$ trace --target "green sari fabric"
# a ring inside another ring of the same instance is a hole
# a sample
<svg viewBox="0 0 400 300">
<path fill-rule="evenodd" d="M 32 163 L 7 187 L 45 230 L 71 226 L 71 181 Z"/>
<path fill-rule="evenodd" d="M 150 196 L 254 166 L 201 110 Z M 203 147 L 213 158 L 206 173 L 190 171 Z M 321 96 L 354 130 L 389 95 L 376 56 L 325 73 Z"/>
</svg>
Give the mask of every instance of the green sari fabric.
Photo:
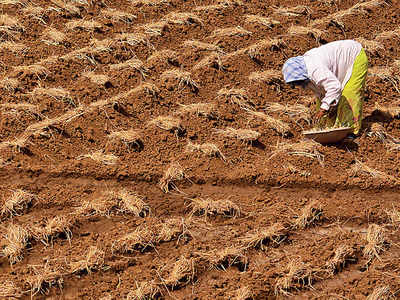
<svg viewBox="0 0 400 300">
<path fill-rule="evenodd" d="M 342 91 L 342 95 L 337 106 L 335 107 L 331 107 L 328 113 L 323 117 L 321 119 L 317 127 L 324 128 L 353 127 L 354 131 L 354 134 L 358 134 L 361 128 L 365 86 L 368 67 L 368 58 L 363 48 L 356 58 L 353 65 L 352 75 Z M 317 110 L 318 112 L 321 104 L 321 99 L 317 99 Z"/>
</svg>

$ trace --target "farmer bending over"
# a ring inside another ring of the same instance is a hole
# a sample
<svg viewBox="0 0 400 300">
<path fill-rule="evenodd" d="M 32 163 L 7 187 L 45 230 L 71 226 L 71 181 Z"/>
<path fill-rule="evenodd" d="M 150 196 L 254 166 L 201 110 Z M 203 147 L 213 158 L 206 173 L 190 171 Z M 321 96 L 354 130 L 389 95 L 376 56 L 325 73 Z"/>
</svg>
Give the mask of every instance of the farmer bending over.
<svg viewBox="0 0 400 300">
<path fill-rule="evenodd" d="M 352 40 L 343 40 L 329 43 L 308 51 L 302 56 L 293 57 L 288 59 L 283 66 L 282 72 L 286 83 L 290 83 L 292 87 L 299 86 L 312 89 L 317 97 L 316 113 L 314 117 L 315 123 L 320 127 L 328 128 L 337 127 L 352 127 L 355 135 L 359 133 L 361 127 L 363 102 L 366 76 L 368 67 L 368 60 L 365 52 L 360 43 Z"/>
</svg>

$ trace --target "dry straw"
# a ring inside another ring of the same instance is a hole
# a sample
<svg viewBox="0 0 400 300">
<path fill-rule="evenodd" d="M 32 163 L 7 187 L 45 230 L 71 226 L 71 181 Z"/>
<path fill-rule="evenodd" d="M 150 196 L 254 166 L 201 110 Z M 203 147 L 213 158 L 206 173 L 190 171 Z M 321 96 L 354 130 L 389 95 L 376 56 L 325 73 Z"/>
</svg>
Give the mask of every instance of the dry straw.
<svg viewBox="0 0 400 300">
<path fill-rule="evenodd" d="M 249 288 L 250 287 L 245 286 L 235 291 L 235 293 L 234 297 L 231 299 L 236 300 L 246 300 L 253 299 L 253 294 Z"/>
<path fill-rule="evenodd" d="M 150 211 L 150 207 L 144 201 L 145 198 L 135 192 L 123 189 L 116 191 L 111 191 L 107 192 L 102 196 L 90 201 L 86 201 L 77 211 L 78 214 L 91 215 L 110 216 L 113 210 L 123 213 L 132 214 L 139 217 L 144 217 L 148 215 Z"/>
<path fill-rule="evenodd" d="M 111 8 L 108 8 L 101 11 L 101 14 L 107 18 L 108 18 L 115 22 L 121 22 L 130 23 L 134 21 L 137 17 L 134 15 L 130 13 Z"/>
<path fill-rule="evenodd" d="M 142 138 L 140 133 L 138 130 L 130 129 L 129 130 L 123 131 L 116 131 L 107 136 L 112 140 L 119 140 L 123 143 L 129 148 L 140 148 L 142 144 Z"/>
<path fill-rule="evenodd" d="M 317 19 L 311 22 L 311 26 L 317 26 L 323 24 L 328 24 L 331 22 L 336 25 L 343 29 L 346 25 L 342 21 L 344 17 L 363 14 L 367 12 L 368 9 L 373 9 L 377 7 L 388 3 L 386 0 L 372 0 L 370 1 L 360 2 L 351 7 L 347 9 L 338 11 L 323 18 Z"/>
<path fill-rule="evenodd" d="M 49 96 L 55 99 L 59 100 L 66 99 L 70 98 L 70 93 L 66 90 L 63 88 L 45 88 L 37 87 L 32 91 L 32 95 L 36 97 L 37 96 Z"/>
<path fill-rule="evenodd" d="M 225 157 L 220 150 L 216 144 L 210 143 L 196 144 L 189 141 L 185 149 L 186 152 L 198 152 L 206 155 L 212 157 L 218 157 L 222 159 L 223 161 L 227 161 Z"/>
<path fill-rule="evenodd" d="M 245 19 L 247 23 L 255 23 L 261 25 L 262 25 L 268 28 L 272 28 L 275 24 L 276 25 L 280 24 L 280 22 L 271 18 L 261 16 L 257 15 L 246 15 L 245 18 L 247 19 Z"/>
<path fill-rule="evenodd" d="M 136 58 L 132 58 L 124 62 L 110 65 L 110 69 L 113 70 L 121 70 L 130 68 L 135 70 L 139 72 L 142 76 L 144 80 L 148 74 L 149 71 L 142 61 Z"/>
<path fill-rule="evenodd" d="M 305 229 L 305 228 L 310 226 L 321 219 L 323 213 L 321 203 L 315 200 L 313 200 L 302 209 L 300 213 L 296 218 L 292 225 L 294 227 L 292 228 L 301 229 Z"/>
<path fill-rule="evenodd" d="M 150 247 L 151 248 L 155 248 L 156 238 L 156 234 L 151 230 L 153 229 L 146 226 L 138 227 L 132 232 L 123 236 L 123 237 L 115 241 L 112 246 L 112 252 L 127 253 L 139 250 L 145 250 Z"/>
<path fill-rule="evenodd" d="M 193 114 L 199 116 L 203 116 L 211 119 L 216 117 L 216 108 L 215 104 L 211 103 L 193 103 L 195 104 L 190 104 L 186 105 L 182 104 L 179 104 L 179 108 L 176 112 L 176 114 Z"/>
<path fill-rule="evenodd" d="M 228 100 L 232 103 L 237 105 L 242 108 L 252 108 L 254 104 L 253 103 L 249 98 L 245 89 L 231 89 L 223 88 L 218 91 L 217 95 L 218 97 L 222 97 Z"/>
<path fill-rule="evenodd" d="M 63 280 L 62 277 L 62 271 L 59 266 L 53 267 L 49 266 L 47 261 L 44 266 L 37 266 L 29 265 L 29 267 L 33 271 L 29 271 L 35 274 L 30 276 L 25 281 L 30 285 L 31 289 L 31 293 L 32 299 L 38 292 L 48 293 L 50 288 L 57 285 L 61 288 Z"/>
<path fill-rule="evenodd" d="M 307 122 L 309 125 L 311 122 L 311 113 L 310 109 L 306 106 L 301 104 L 293 104 L 295 105 L 276 103 L 267 103 L 265 110 L 269 112 L 287 115 L 290 119 L 299 120 L 303 120 Z"/>
<path fill-rule="evenodd" d="M 23 6 L 26 4 L 23 1 L 19 0 L 0 0 L 0 5 L 19 5 Z"/>
<path fill-rule="evenodd" d="M 390 31 L 386 31 L 379 33 L 376 35 L 375 40 L 384 40 L 396 38 L 400 38 L 400 30 L 398 27 L 397 29 Z"/>
<path fill-rule="evenodd" d="M 291 26 L 288 30 L 288 34 L 291 35 L 295 36 L 302 35 L 307 35 L 309 34 L 316 39 L 317 42 L 319 42 L 321 38 L 324 33 L 324 31 L 314 28 L 310 27 L 298 26 Z"/>
<path fill-rule="evenodd" d="M 112 210 L 116 208 L 117 207 L 117 203 L 114 198 L 110 197 L 102 197 L 98 198 L 94 199 L 96 200 L 88 201 L 88 200 L 83 202 L 81 207 L 77 209 L 76 213 L 80 215 L 90 216 L 95 215 L 109 217 L 111 214 Z"/>
<path fill-rule="evenodd" d="M 188 258 L 181 256 L 177 261 L 173 263 L 172 268 L 167 277 L 163 279 L 163 283 L 167 286 L 173 288 L 180 287 L 185 285 L 193 280 L 195 276 L 195 260 L 192 258 Z"/>
<path fill-rule="evenodd" d="M 212 53 L 208 55 L 202 59 L 195 65 L 194 64 L 193 69 L 194 71 L 202 69 L 206 67 L 212 67 L 219 70 L 223 70 L 225 69 L 223 61 L 221 55 L 221 53 L 217 52 L 212 52 Z"/>
<path fill-rule="evenodd" d="M 389 82 L 393 85 L 396 90 L 396 91 L 400 93 L 400 76 L 396 75 L 393 74 L 393 68 L 387 67 L 373 67 L 368 70 L 369 76 L 373 77 L 377 77 L 384 81 L 388 81 Z"/>
<path fill-rule="evenodd" d="M 149 122 L 150 125 L 153 125 L 164 130 L 172 131 L 178 134 L 182 131 L 181 123 L 181 119 L 170 116 L 159 116 Z"/>
<path fill-rule="evenodd" d="M 231 7 L 243 5 L 243 2 L 239 0 L 220 0 L 222 1 L 218 1 L 218 4 L 202 6 L 198 6 L 194 8 L 194 11 L 207 12 L 217 11 L 220 10 Z"/>
<path fill-rule="evenodd" d="M 15 26 L 19 26 L 19 20 L 16 18 L 10 16 L 6 14 L 1 14 L 0 17 L 0 26 L 11 26 L 9 27 Z"/>
<path fill-rule="evenodd" d="M 215 52 L 223 54 L 224 53 L 222 49 L 217 45 L 216 44 L 208 43 L 196 40 L 188 40 L 183 43 L 184 48 L 185 47 L 189 47 L 205 51 Z"/>
<path fill-rule="evenodd" d="M 225 128 L 227 129 L 216 129 L 215 132 L 229 138 L 235 138 L 244 142 L 248 142 L 250 143 L 255 141 L 262 135 L 258 132 L 253 130 L 247 129 L 236 129 L 229 127 Z"/>
<path fill-rule="evenodd" d="M 1 88 L 2 88 L 10 93 L 13 93 L 18 88 L 19 84 L 19 83 L 18 79 L 14 78 L 12 78 L 4 77 L 1 81 L 0 79 L 0 84 Z"/>
<path fill-rule="evenodd" d="M 192 13 L 185 13 L 183 12 L 179 13 L 175 12 L 171 12 L 164 17 L 164 20 L 171 24 L 187 25 L 194 24 L 202 24 L 202 20 L 196 15 Z"/>
<path fill-rule="evenodd" d="M 184 85 L 188 86 L 193 90 L 197 90 L 198 86 L 196 82 L 191 78 L 191 73 L 186 71 L 182 71 L 178 69 L 171 69 L 173 70 L 168 70 L 162 73 L 160 78 L 163 80 L 172 79 L 177 80 L 178 82 L 178 87 L 182 87 L 182 85 Z"/>
<path fill-rule="evenodd" d="M 360 8 L 358 8 L 355 6 L 352 7 L 344 10 L 340 10 L 325 17 L 316 19 L 311 22 L 309 26 L 313 27 L 325 24 L 327 25 L 327 24 L 331 23 L 343 29 L 345 25 L 342 20 L 344 17 L 357 14 L 358 13 L 362 12 Z"/>
<path fill-rule="evenodd" d="M 249 75 L 248 79 L 249 77 L 250 82 L 259 82 L 270 83 L 274 83 L 276 84 L 281 82 L 282 80 L 282 76 L 280 71 L 278 70 L 265 70 L 267 71 L 257 72 L 253 72 Z"/>
<path fill-rule="evenodd" d="M 26 75 L 34 75 L 38 77 L 40 80 L 40 76 L 46 76 L 50 73 L 48 69 L 45 67 L 41 65 L 37 64 L 31 64 L 33 65 L 19 66 L 15 66 L 14 68 L 14 72 L 18 74 L 18 73 L 22 73 Z"/>
<path fill-rule="evenodd" d="M 276 14 L 286 16 L 295 17 L 307 15 L 311 14 L 311 9 L 307 6 L 301 5 L 297 5 L 299 6 L 289 7 L 277 7 L 273 9 L 275 15 Z"/>
<path fill-rule="evenodd" d="M 303 286 L 307 285 L 311 287 L 313 276 L 313 271 L 311 267 L 303 262 L 296 259 L 292 259 L 287 265 L 286 274 L 276 280 L 275 287 L 275 294 L 277 295 L 281 294 L 285 296 L 291 296 L 290 290 L 295 289 L 297 284 L 301 284 Z"/>
<path fill-rule="evenodd" d="M 85 5 L 88 6 L 95 3 L 92 3 L 96 1 L 91 0 L 71 0 L 72 3 L 75 3 L 81 6 Z M 100 4 L 104 5 L 104 0 L 101 0 L 97 2 L 101 3 Z"/>
<path fill-rule="evenodd" d="M 160 179 L 159 184 L 160 187 L 163 192 L 167 193 L 169 192 L 171 188 L 179 191 L 175 183 L 176 181 L 180 181 L 184 179 L 185 178 L 185 174 L 183 169 L 178 162 L 173 162 L 166 171 L 162 178 Z"/>
<path fill-rule="evenodd" d="M 385 173 L 381 171 L 374 169 L 357 159 L 355 159 L 355 163 L 351 166 L 351 175 L 354 176 L 366 175 L 374 178 L 387 179 L 385 180 L 391 179 L 389 180 L 397 181 L 397 178 L 396 178 Z"/>
<path fill-rule="evenodd" d="M 90 40 L 90 46 L 82 49 L 86 51 L 81 51 L 82 53 L 95 54 L 103 52 L 110 52 L 112 51 L 112 47 L 115 42 L 113 39 L 108 38 L 100 40 L 94 38 Z"/>
<path fill-rule="evenodd" d="M 50 119 L 50 118 L 31 125 L 26 129 L 26 138 L 28 138 L 32 135 L 34 135 L 41 134 L 43 130 L 52 126 L 59 124 L 61 125 L 67 123 L 76 118 L 88 111 L 82 106 L 78 106 L 78 107 L 67 112 L 55 118 Z"/>
<path fill-rule="evenodd" d="M 34 97 L 47 96 L 53 98 L 53 99 L 66 102 L 74 106 L 76 106 L 76 104 L 70 94 L 70 92 L 61 87 L 53 88 L 48 88 L 36 87 L 30 94 Z"/>
<path fill-rule="evenodd" d="M 4 237 L 6 242 L 6 246 L 2 249 L 2 255 L 8 258 L 11 265 L 12 264 L 17 263 L 23 259 L 23 251 L 25 248 L 30 237 L 28 231 L 19 225 L 14 224 L 10 224 L 7 229 L 7 231 Z"/>
<path fill-rule="evenodd" d="M 18 215 L 24 211 L 36 197 L 36 195 L 27 192 L 21 189 L 19 189 L 14 191 L 10 198 L 9 198 L 5 201 L 0 213 L 2 217 L 3 216 L 13 216 Z"/>
<path fill-rule="evenodd" d="M 261 40 L 256 43 L 252 45 L 251 45 L 243 50 L 241 50 L 235 51 L 240 54 L 244 51 L 251 59 L 256 59 L 262 55 L 262 53 L 265 49 L 274 48 L 274 47 L 279 48 L 285 45 L 284 41 L 281 39 L 263 39 L 265 40 Z M 235 53 L 230 54 L 234 56 Z"/>
<path fill-rule="evenodd" d="M 370 0 L 372 1 L 358 2 L 353 6 L 347 9 L 338 11 L 325 17 L 317 19 L 311 22 L 310 26 L 315 26 L 332 23 L 338 26 L 343 29 L 346 26 L 343 22 L 343 18 L 349 16 L 358 15 L 366 13 L 367 9 L 372 9 L 385 4 L 388 2 L 385 0 Z"/>
<path fill-rule="evenodd" d="M 107 75 L 103 74 L 97 74 L 93 72 L 86 72 L 82 74 L 82 75 L 90 79 L 91 82 L 98 85 L 103 85 L 109 82 L 109 78 Z"/>
<path fill-rule="evenodd" d="M 373 9 L 380 6 L 387 5 L 388 5 L 388 1 L 386 0 L 369 0 L 371 1 L 367 1 L 356 3 L 351 9 L 355 11 L 360 12 L 367 9 Z"/>
<path fill-rule="evenodd" d="M 49 7 L 49 10 L 52 11 L 52 10 L 57 12 L 66 14 L 67 16 L 71 16 L 75 17 L 80 16 L 80 9 L 72 4 L 71 3 L 67 3 L 61 0 L 49 0 L 56 6 L 54 7 Z"/>
<path fill-rule="evenodd" d="M 265 124 L 266 125 L 280 134 L 284 136 L 288 134 L 290 131 L 290 126 L 286 123 L 282 121 L 279 119 L 274 118 L 262 112 L 253 111 L 253 110 L 246 109 L 247 113 L 253 118 L 258 118 L 263 120 Z"/>
<path fill-rule="evenodd" d="M 309 171 L 302 170 L 289 163 L 288 163 L 283 167 L 291 174 L 298 174 L 303 177 L 307 177 L 311 176 L 311 172 Z"/>
<path fill-rule="evenodd" d="M 355 40 L 362 44 L 363 47 L 366 51 L 374 54 L 384 50 L 384 45 L 378 41 L 373 40 L 369 40 L 359 37 L 360 38 L 356 38 Z"/>
<path fill-rule="evenodd" d="M 174 240 L 178 240 L 178 243 L 181 238 L 185 238 L 191 236 L 191 234 L 188 228 L 190 224 L 190 220 L 185 220 L 184 218 L 175 218 L 171 218 L 164 220 L 160 223 L 155 226 L 153 230 L 156 232 L 156 243 L 164 242 L 168 242 Z"/>
<path fill-rule="evenodd" d="M 16 53 L 20 52 L 24 52 L 29 49 L 27 46 L 21 43 L 17 43 L 12 41 L 3 41 L 5 42 L 0 42 L 0 51 L 3 50 L 7 50 Z"/>
<path fill-rule="evenodd" d="M 158 65 L 159 63 L 166 62 L 172 64 L 177 64 L 178 60 L 178 56 L 176 52 L 172 50 L 166 49 L 167 50 L 156 51 L 149 57 L 147 58 L 147 62 L 151 63 L 153 65 Z"/>
<path fill-rule="evenodd" d="M 159 93 L 159 91 L 158 87 L 151 83 L 144 82 L 142 83 L 136 87 L 126 92 L 123 92 L 107 100 L 100 100 L 91 104 L 91 106 L 96 107 L 101 107 L 106 105 L 111 104 L 113 105 L 118 104 L 125 99 L 133 96 L 139 93 L 143 92 L 156 98 Z"/>
<path fill-rule="evenodd" d="M 170 2 L 170 0 L 128 0 L 135 6 L 141 5 L 146 6 L 158 6 L 164 4 L 169 4 Z"/>
<path fill-rule="evenodd" d="M 29 142 L 29 138 L 31 137 L 27 134 L 23 134 L 23 135 L 19 137 L 12 141 L 6 141 L 1 143 L 0 145 L 0 149 L 2 148 L 9 147 L 16 150 L 18 152 L 22 153 L 27 149 L 27 145 Z"/>
<path fill-rule="evenodd" d="M 53 238 L 57 236 L 63 234 L 69 241 L 72 237 L 71 229 L 72 225 L 72 221 L 65 216 L 55 216 L 55 217 L 47 219 L 44 227 L 35 227 L 31 229 L 32 235 L 36 240 L 40 241 L 47 246 L 52 243 Z"/>
<path fill-rule="evenodd" d="M 391 294 L 389 286 L 381 286 L 374 288 L 374 289 L 371 294 L 370 293 L 366 299 L 367 300 L 383 300 L 396 299 L 393 297 L 395 296 Z"/>
<path fill-rule="evenodd" d="M 38 63 L 40 65 L 54 64 L 58 62 L 59 56 L 53 55 L 54 56 L 49 56 L 40 60 Z"/>
<path fill-rule="evenodd" d="M 106 196 L 118 203 L 118 210 L 123 213 L 127 213 L 132 214 L 138 217 L 144 217 L 150 214 L 150 208 L 148 204 L 144 200 L 146 198 L 140 195 L 135 192 L 124 189 L 113 192 L 109 192 Z"/>
<path fill-rule="evenodd" d="M 372 261 L 373 258 L 376 258 L 380 260 L 380 256 L 379 255 L 385 248 L 385 244 L 387 243 L 386 238 L 386 234 L 385 230 L 382 226 L 375 224 L 370 224 L 367 231 L 366 238 L 367 243 L 363 249 L 363 253 L 364 257 L 368 260 L 368 263 Z"/>
<path fill-rule="evenodd" d="M 136 33 L 122 33 L 118 34 L 115 36 L 115 40 L 122 44 L 125 44 L 131 46 L 136 46 L 141 44 L 147 46 L 151 48 L 152 46 L 149 40 L 148 39 L 147 35 L 139 32 L 134 32 Z"/>
<path fill-rule="evenodd" d="M 29 4 L 20 10 L 24 13 L 24 15 L 36 20 L 42 23 L 42 24 L 46 24 L 45 18 L 46 16 L 46 9 L 37 5 Z"/>
<path fill-rule="evenodd" d="M 276 150 L 272 152 L 270 159 L 276 155 L 282 153 L 286 153 L 290 155 L 293 155 L 307 157 L 314 159 L 316 159 L 322 166 L 324 161 L 324 156 L 319 150 L 321 147 L 321 145 L 312 140 L 303 140 L 295 143 L 283 142 L 278 142 L 275 148 Z"/>
<path fill-rule="evenodd" d="M 400 211 L 394 208 L 390 211 L 387 210 L 386 213 L 387 213 L 391 223 L 394 224 L 400 224 Z"/>
<path fill-rule="evenodd" d="M 4 281 L 0 282 L 0 298 L 5 299 L 17 299 L 21 297 L 22 297 L 23 293 L 21 289 L 16 286 L 14 282 L 10 281 L 6 280 L 8 281 Z"/>
<path fill-rule="evenodd" d="M 243 244 L 245 248 L 253 248 L 251 247 L 259 248 L 266 244 L 273 244 L 277 245 L 281 243 L 285 239 L 286 235 L 286 230 L 284 226 L 278 223 L 277 223 L 265 228 L 259 228 L 254 231 L 247 234 L 243 237 L 239 239 L 241 244 Z"/>
<path fill-rule="evenodd" d="M 372 123 L 368 132 L 367 131 L 367 135 L 371 137 L 375 137 L 382 142 L 384 142 L 386 141 L 388 137 L 384 128 L 381 124 L 377 123 Z"/>
<path fill-rule="evenodd" d="M 17 17 L 13 17 L 6 14 L 1 14 L 0 17 L 0 31 L 6 33 L 12 33 L 18 31 L 23 31 L 24 29 L 20 21 Z"/>
<path fill-rule="evenodd" d="M 160 21 L 158 22 L 150 23 L 143 25 L 143 28 L 146 34 L 152 37 L 157 36 L 162 36 L 163 32 L 168 28 L 168 23 L 165 21 Z"/>
<path fill-rule="evenodd" d="M 218 3 L 223 4 L 230 6 L 240 6 L 244 5 L 243 1 L 241 0 L 218 0 Z"/>
<path fill-rule="evenodd" d="M 385 116 L 391 118 L 396 118 L 400 117 L 400 107 L 398 106 L 383 106 L 375 102 L 375 109 Z"/>
<path fill-rule="evenodd" d="M 328 261 L 327 260 L 326 266 L 327 272 L 331 275 L 333 275 L 338 272 L 343 268 L 344 268 L 347 262 L 351 260 L 355 261 L 356 260 L 354 256 L 355 252 L 353 248 L 347 245 L 341 245 L 335 249 L 334 257 Z"/>
<path fill-rule="evenodd" d="M 105 253 L 101 250 L 95 246 L 90 246 L 90 247 L 87 253 L 82 259 L 75 262 L 70 262 L 70 267 L 71 273 L 81 272 L 84 271 L 90 274 L 92 270 L 97 270 L 101 268 L 103 266 L 104 262 Z"/>
<path fill-rule="evenodd" d="M 88 31 L 93 31 L 101 28 L 102 26 L 101 24 L 96 21 L 90 20 L 74 20 L 67 22 L 65 25 L 67 29 L 71 30 L 76 29 L 80 29 Z"/>
<path fill-rule="evenodd" d="M 117 163 L 118 159 L 118 157 L 112 154 L 105 154 L 102 150 L 98 150 L 89 154 L 84 155 L 77 158 L 78 159 L 90 158 L 96 162 L 106 165 L 114 165 Z"/>
<path fill-rule="evenodd" d="M 192 9 L 197 12 L 207 13 L 215 11 L 219 11 L 224 9 L 228 7 L 228 5 L 224 4 L 214 4 L 216 5 L 213 5 L 197 6 Z"/>
<path fill-rule="evenodd" d="M 65 40 L 66 36 L 67 35 L 59 31 L 54 28 L 48 27 L 50 28 L 45 29 L 42 34 L 42 42 L 43 42 L 48 45 L 59 45 Z"/>
<path fill-rule="evenodd" d="M 210 198 L 193 198 L 190 203 L 191 209 L 191 214 L 197 215 L 212 216 L 219 215 L 237 217 L 235 216 L 240 216 L 240 209 L 238 205 L 228 199 L 214 200 Z"/>
<path fill-rule="evenodd" d="M 241 265 L 245 267 L 247 264 L 247 258 L 243 254 L 242 250 L 236 247 L 228 247 L 221 249 L 217 249 L 206 252 L 197 253 L 201 259 L 205 260 L 209 264 L 211 269 L 221 269 L 225 270 L 233 265 Z"/>
<path fill-rule="evenodd" d="M 160 91 L 158 87 L 155 84 L 147 82 L 144 82 L 136 88 L 134 90 L 135 92 L 142 91 L 143 91 L 149 95 L 154 96 L 152 97 L 157 97 Z"/>
<path fill-rule="evenodd" d="M 139 283 L 136 282 L 136 289 L 129 292 L 127 296 L 126 300 L 137 300 L 154 299 L 159 295 L 161 294 L 161 290 L 158 286 L 154 281 L 143 281 Z"/>
</svg>

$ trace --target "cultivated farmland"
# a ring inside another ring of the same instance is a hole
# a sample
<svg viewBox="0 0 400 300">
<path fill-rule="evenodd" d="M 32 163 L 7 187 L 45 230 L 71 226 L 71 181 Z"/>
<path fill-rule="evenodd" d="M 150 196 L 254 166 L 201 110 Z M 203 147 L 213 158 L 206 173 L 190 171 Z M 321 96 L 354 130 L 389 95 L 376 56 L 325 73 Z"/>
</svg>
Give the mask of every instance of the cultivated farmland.
<svg viewBox="0 0 400 300">
<path fill-rule="evenodd" d="M 400 2 L 380 0 L 281 1 L 219 0 L 33 0 L 1 0 L 0 27 L 0 229 L 0 299 L 373 299 L 394 299 L 400 297 L 400 96 Z M 364 45 L 370 61 L 362 134 L 356 141 L 324 146 L 302 138 L 301 131 L 310 127 L 314 99 L 312 95 L 284 85 L 280 70 L 284 60 L 321 44 L 340 39 L 356 39 Z"/>
</svg>

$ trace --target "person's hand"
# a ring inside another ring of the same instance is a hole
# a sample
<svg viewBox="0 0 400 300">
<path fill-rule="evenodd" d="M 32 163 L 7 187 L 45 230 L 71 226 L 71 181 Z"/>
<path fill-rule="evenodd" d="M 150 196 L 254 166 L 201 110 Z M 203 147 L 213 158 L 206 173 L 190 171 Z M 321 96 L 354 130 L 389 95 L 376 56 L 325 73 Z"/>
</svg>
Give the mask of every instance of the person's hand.
<svg viewBox="0 0 400 300">
<path fill-rule="evenodd" d="M 321 109 L 315 114 L 314 119 L 314 124 L 318 124 L 321 119 L 327 112 L 326 110 L 322 109 Z"/>
</svg>

